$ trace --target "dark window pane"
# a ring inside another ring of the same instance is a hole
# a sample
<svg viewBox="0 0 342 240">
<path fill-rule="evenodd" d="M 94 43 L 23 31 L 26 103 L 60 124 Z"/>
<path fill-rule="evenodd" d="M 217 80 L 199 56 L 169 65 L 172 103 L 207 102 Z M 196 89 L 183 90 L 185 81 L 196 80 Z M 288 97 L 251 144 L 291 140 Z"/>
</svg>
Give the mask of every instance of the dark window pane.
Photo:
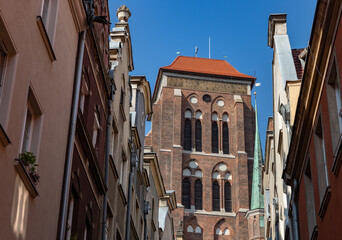
<svg viewBox="0 0 342 240">
<path fill-rule="evenodd" d="M 212 152 L 214 153 L 218 153 L 218 126 L 216 122 L 213 122 L 212 125 Z"/>
<path fill-rule="evenodd" d="M 226 182 L 224 188 L 225 194 L 224 192 L 225 196 L 225 211 L 228 212 L 232 212 L 232 207 L 231 190 L 231 186 L 229 182 Z"/>
<path fill-rule="evenodd" d="M 190 198 L 191 193 L 191 189 L 190 182 L 188 178 L 184 178 L 186 179 L 183 179 L 182 186 L 182 204 L 183 204 L 185 208 L 190 209 L 191 201 L 190 202 L 191 196 Z"/>
<path fill-rule="evenodd" d="M 217 181 L 215 181 L 213 182 L 212 193 L 213 207 L 213 211 L 220 211 L 220 189 L 219 185 Z"/>
<path fill-rule="evenodd" d="M 185 121 L 184 136 L 184 148 L 185 150 L 189 150 L 191 151 L 191 123 L 190 119 L 186 119 Z"/>
<path fill-rule="evenodd" d="M 227 123 L 223 123 L 222 131 L 223 133 L 222 132 L 223 138 L 223 153 L 225 154 L 229 154 L 229 132 L 228 125 Z"/>
<path fill-rule="evenodd" d="M 201 122 L 202 121 L 198 120 L 196 122 L 195 128 L 196 126 L 195 130 L 196 146 L 196 151 L 202 151 L 202 135 Z"/>
<path fill-rule="evenodd" d="M 202 183 L 200 179 L 198 179 L 197 181 L 196 179 L 195 186 L 195 209 L 202 209 Z"/>
</svg>

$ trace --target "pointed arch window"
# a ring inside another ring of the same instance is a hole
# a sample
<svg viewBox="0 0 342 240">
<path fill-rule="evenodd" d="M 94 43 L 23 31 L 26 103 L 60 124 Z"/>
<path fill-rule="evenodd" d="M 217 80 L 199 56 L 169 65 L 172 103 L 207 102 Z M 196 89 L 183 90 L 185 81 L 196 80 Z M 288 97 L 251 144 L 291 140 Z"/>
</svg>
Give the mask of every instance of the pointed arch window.
<svg viewBox="0 0 342 240">
<path fill-rule="evenodd" d="M 213 182 L 212 191 L 212 205 L 213 211 L 220 211 L 220 190 L 219 183 L 216 181 Z"/>
<path fill-rule="evenodd" d="M 229 133 L 228 124 L 225 122 L 224 121 L 222 128 L 223 144 L 223 153 L 225 154 L 229 154 Z"/>
<path fill-rule="evenodd" d="M 196 147 L 196 151 L 202 151 L 202 133 L 201 122 L 200 120 L 196 120 L 195 129 L 195 135 L 196 143 L 195 141 Z"/>
<path fill-rule="evenodd" d="M 184 178 L 182 184 L 182 203 L 186 209 L 190 209 L 191 203 L 191 186 L 189 178 Z"/>
<path fill-rule="evenodd" d="M 199 179 L 197 179 L 195 183 L 195 209 L 202 209 L 202 181 Z"/>
<path fill-rule="evenodd" d="M 218 127 L 217 122 L 212 122 L 212 153 L 218 153 Z"/>
<path fill-rule="evenodd" d="M 191 144 L 192 146 L 191 139 L 191 121 L 190 119 L 186 119 L 185 121 L 184 134 L 184 149 L 186 150 L 190 150 L 191 152 Z"/>
<path fill-rule="evenodd" d="M 228 182 L 225 182 L 224 189 L 225 207 L 225 211 L 228 212 L 232 212 L 232 207 L 231 190 L 231 186 L 230 182 L 226 181 Z"/>
</svg>

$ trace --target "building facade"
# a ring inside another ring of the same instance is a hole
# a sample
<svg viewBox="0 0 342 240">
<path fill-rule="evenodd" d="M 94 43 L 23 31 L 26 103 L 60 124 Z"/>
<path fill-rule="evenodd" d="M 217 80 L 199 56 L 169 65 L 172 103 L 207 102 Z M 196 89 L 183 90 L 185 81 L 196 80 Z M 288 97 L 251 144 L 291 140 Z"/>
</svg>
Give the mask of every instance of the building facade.
<svg viewBox="0 0 342 240">
<path fill-rule="evenodd" d="M 254 147 L 254 110 L 252 106 L 250 92 L 256 79 L 239 72 L 225 61 L 209 59 L 178 56 L 171 65 L 160 68 L 152 98 L 153 108 L 152 130 L 146 136 L 145 145 L 151 145 L 158 156 L 160 166 L 166 189 L 174 189 L 177 197 L 177 208 L 174 214 L 174 227 L 177 239 L 249 239 L 248 222 L 245 215 L 250 209 Z"/>
<path fill-rule="evenodd" d="M 284 184 L 283 176 L 283 172 L 289 149 L 289 145 L 291 140 L 292 130 L 301 83 L 307 49 L 291 49 L 289 38 L 287 32 L 286 14 L 273 14 L 269 16 L 268 29 L 268 44 L 273 50 L 272 72 L 273 94 L 273 118 L 268 119 L 268 123 L 265 152 L 265 161 L 263 171 L 263 189 L 265 197 L 265 237 L 271 239 L 293 239 L 291 222 L 288 203 L 291 198 L 291 187 Z"/>
<path fill-rule="evenodd" d="M 340 186 L 342 180 L 340 171 L 341 153 L 341 135 L 342 131 L 341 104 L 342 42 L 342 24 L 341 15 L 342 5 L 341 1 L 318 0 L 309 43 L 306 63 L 294 122 L 292 138 L 284 171 L 284 178 L 287 184 L 293 186 L 293 192 L 289 208 L 298 221 L 297 232 L 299 239 L 339 239 L 342 233 L 337 216 L 342 214 L 340 205 L 342 192 Z"/>
<path fill-rule="evenodd" d="M 73 90 L 77 68 L 75 64 L 77 57 L 80 34 L 86 27 L 86 16 L 81 1 L 57 1 L 42 0 L 33 2 L 5 1 L 0 1 L 0 171 L 3 196 L 0 201 L 0 208 L 2 213 L 0 219 L 1 226 L 0 235 L 2 239 L 55 239 L 58 231 L 58 222 L 67 142 Z"/>
</svg>

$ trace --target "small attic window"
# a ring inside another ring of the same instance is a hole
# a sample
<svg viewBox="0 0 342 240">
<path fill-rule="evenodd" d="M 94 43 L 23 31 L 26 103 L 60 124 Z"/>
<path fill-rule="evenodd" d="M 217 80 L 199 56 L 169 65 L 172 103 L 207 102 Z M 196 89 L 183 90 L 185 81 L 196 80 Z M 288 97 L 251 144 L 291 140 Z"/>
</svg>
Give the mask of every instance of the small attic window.
<svg viewBox="0 0 342 240">
<path fill-rule="evenodd" d="M 207 102 L 207 103 L 211 102 L 211 96 L 207 94 L 206 93 L 203 97 L 203 101 Z"/>
</svg>

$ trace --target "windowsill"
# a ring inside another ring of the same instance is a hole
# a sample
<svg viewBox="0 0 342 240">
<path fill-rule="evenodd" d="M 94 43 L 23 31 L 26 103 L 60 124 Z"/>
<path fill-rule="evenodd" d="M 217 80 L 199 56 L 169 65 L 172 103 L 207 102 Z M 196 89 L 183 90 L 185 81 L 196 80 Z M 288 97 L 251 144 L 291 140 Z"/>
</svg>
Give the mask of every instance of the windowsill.
<svg viewBox="0 0 342 240">
<path fill-rule="evenodd" d="M 320 208 L 318 214 L 318 215 L 323 219 L 325 212 L 327 208 L 327 206 L 329 202 L 331 194 L 331 187 L 329 186 L 327 186 L 325 192 L 323 199 L 321 203 Z"/>
<path fill-rule="evenodd" d="M 334 160 L 331 171 L 332 171 L 334 175 L 337 175 L 339 171 L 341 163 L 342 157 L 341 145 L 342 139 L 342 135 L 340 135 L 339 141 L 337 145 L 337 147 L 334 154 Z"/>
<path fill-rule="evenodd" d="M 315 240 L 317 238 L 318 234 L 318 226 L 316 225 L 313 230 L 311 234 L 311 236 L 310 240 Z"/>
<path fill-rule="evenodd" d="M 11 142 L 8 136 L 3 128 L 1 124 L 0 125 L 0 142 L 1 142 L 4 147 L 5 145 L 5 147 L 11 143 Z"/>
<path fill-rule="evenodd" d="M 124 205 L 128 204 L 127 203 L 126 197 L 123 189 L 122 184 L 118 184 L 118 187 L 120 195 L 122 199 Z"/>
<path fill-rule="evenodd" d="M 210 156 L 230 158 L 235 158 L 235 156 L 231 154 L 210 153 L 206 153 L 202 151 L 203 152 L 199 152 L 188 150 L 183 150 L 183 153 L 190 154 L 199 155 Z"/>
<path fill-rule="evenodd" d="M 17 171 L 24 184 L 29 192 L 32 198 L 34 198 L 38 196 L 39 195 L 34 183 L 32 182 L 31 178 L 25 168 L 25 167 L 19 159 L 15 159 L 14 164 Z"/>
<path fill-rule="evenodd" d="M 43 39 L 44 44 L 46 48 L 51 61 L 52 62 L 56 60 L 56 57 L 53 50 L 52 45 L 51 43 L 48 35 L 44 24 L 42 19 L 41 16 L 37 16 L 36 21 L 42 37 Z"/>
</svg>

